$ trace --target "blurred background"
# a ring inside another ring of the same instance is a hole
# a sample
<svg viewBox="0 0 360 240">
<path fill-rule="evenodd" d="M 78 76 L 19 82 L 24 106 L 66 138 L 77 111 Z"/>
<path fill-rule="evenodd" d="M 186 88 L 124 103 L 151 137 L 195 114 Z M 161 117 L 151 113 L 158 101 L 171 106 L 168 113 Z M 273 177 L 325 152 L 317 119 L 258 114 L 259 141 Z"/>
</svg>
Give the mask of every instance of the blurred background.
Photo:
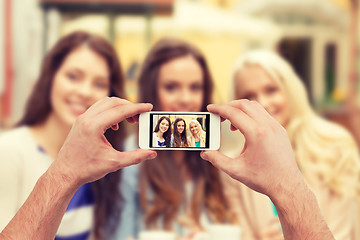
<svg viewBox="0 0 360 240">
<path fill-rule="evenodd" d="M 359 83 L 360 58 L 359 54 L 360 38 L 360 17 L 358 13 L 360 9 L 358 0 L 193 0 L 0 0 L 0 7 L 0 99 L 0 129 L 6 129 L 12 126 L 21 116 L 28 96 L 37 78 L 42 58 L 48 49 L 62 36 L 76 30 L 84 30 L 101 35 L 110 41 L 115 47 L 119 55 L 126 78 L 126 92 L 130 101 L 137 101 L 137 75 L 143 59 L 151 45 L 160 38 L 166 36 L 178 37 L 193 43 L 203 51 L 209 63 L 215 82 L 214 102 L 221 103 L 229 100 L 231 74 L 233 65 L 238 56 L 249 49 L 262 48 L 273 49 L 289 60 L 303 80 L 308 90 L 311 102 L 319 114 L 339 123 L 349 129 L 360 143 L 360 88 Z"/>
</svg>

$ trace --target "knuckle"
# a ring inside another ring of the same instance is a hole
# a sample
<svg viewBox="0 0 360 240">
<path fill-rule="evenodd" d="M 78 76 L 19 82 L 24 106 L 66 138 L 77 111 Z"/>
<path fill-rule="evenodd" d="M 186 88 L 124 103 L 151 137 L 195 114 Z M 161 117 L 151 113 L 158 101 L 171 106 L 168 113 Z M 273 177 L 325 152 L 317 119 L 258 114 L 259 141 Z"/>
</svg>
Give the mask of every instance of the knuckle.
<svg viewBox="0 0 360 240">
<path fill-rule="evenodd" d="M 248 107 L 250 103 L 251 102 L 247 99 L 240 99 L 236 105 L 234 106 L 237 108 L 241 110 L 246 110 Z"/>
<path fill-rule="evenodd" d="M 111 101 L 114 105 L 118 105 L 121 104 L 121 100 L 119 98 L 115 97 L 111 97 L 110 101 L 111 99 Z"/>
<path fill-rule="evenodd" d="M 264 108 L 259 102 L 255 100 L 251 100 L 251 104 L 255 107 L 259 108 L 264 109 Z"/>
<path fill-rule="evenodd" d="M 258 127 L 255 131 L 255 133 L 258 139 L 259 138 L 263 138 L 267 136 L 268 136 L 268 129 L 264 127 Z"/>
<path fill-rule="evenodd" d="M 111 97 L 107 96 L 103 98 L 102 101 L 107 102 L 111 101 Z"/>
<path fill-rule="evenodd" d="M 90 123 L 92 122 L 86 119 L 82 119 L 80 122 L 80 125 L 81 131 L 85 133 L 86 134 L 88 134 L 92 132 L 93 130 L 93 128 L 94 124 Z"/>
</svg>

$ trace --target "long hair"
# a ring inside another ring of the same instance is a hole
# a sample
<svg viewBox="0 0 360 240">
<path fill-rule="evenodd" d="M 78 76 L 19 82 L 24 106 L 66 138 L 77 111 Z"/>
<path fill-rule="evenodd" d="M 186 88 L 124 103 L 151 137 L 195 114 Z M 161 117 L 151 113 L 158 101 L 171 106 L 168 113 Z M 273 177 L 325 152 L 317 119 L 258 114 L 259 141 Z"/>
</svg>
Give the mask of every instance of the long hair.
<svg viewBox="0 0 360 240">
<path fill-rule="evenodd" d="M 186 123 L 184 119 L 180 118 L 176 118 L 174 122 L 174 134 L 173 132 L 174 140 L 174 147 L 188 147 L 189 145 L 187 140 L 186 127 Z M 184 129 L 182 133 L 180 134 L 179 134 L 177 126 L 178 123 L 182 121 L 184 124 Z"/>
<path fill-rule="evenodd" d="M 25 108 L 25 113 L 17 125 L 35 126 L 44 122 L 52 111 L 50 98 L 51 88 L 53 84 L 54 76 L 68 54 L 73 50 L 81 45 L 85 45 L 90 49 L 103 57 L 107 62 L 110 73 L 110 91 L 109 96 L 114 96 L 124 98 L 123 86 L 124 82 L 120 63 L 116 53 L 112 46 L 103 38 L 84 32 L 78 31 L 65 36 L 59 40 L 56 44 L 46 55 L 43 61 L 38 80 L 33 89 Z M 109 226 L 110 230 L 113 231 L 120 216 L 121 204 L 119 200 L 121 196 L 118 186 L 120 179 L 120 171 L 109 174 L 92 184 L 95 197 L 95 212 L 94 233 L 97 238 L 102 238 L 105 227 Z M 115 149 L 119 150 L 123 149 L 122 142 L 125 134 L 124 129 L 121 125 L 118 131 L 114 131 L 110 129 L 106 131 L 105 136 Z"/>
<path fill-rule="evenodd" d="M 263 50 L 257 50 L 244 55 L 235 64 L 233 77 L 236 90 L 242 87 L 236 85 L 236 75 L 248 66 L 257 66 L 264 70 L 276 83 L 284 92 L 289 102 L 290 114 L 290 118 L 286 126 L 286 129 L 292 144 L 298 165 L 306 180 L 311 184 L 320 184 L 328 186 L 332 191 L 340 195 L 359 195 L 359 182 L 360 170 L 358 152 L 355 142 L 349 132 L 340 126 L 330 122 L 318 116 L 312 108 L 309 102 L 306 90 L 303 83 L 288 63 L 283 59 L 274 53 Z"/>
<path fill-rule="evenodd" d="M 201 124 L 195 119 L 192 119 L 189 124 L 190 129 L 191 128 L 191 124 L 193 124 L 197 125 L 198 129 L 198 132 L 195 137 L 191 131 L 190 130 L 191 134 L 190 138 L 192 143 L 196 141 L 195 140 L 196 137 L 200 139 L 200 142 L 204 142 L 205 144 L 206 138 L 206 133 L 202 128 Z"/>
<path fill-rule="evenodd" d="M 165 139 L 165 143 L 166 147 L 170 147 L 171 133 L 171 122 L 169 118 L 165 116 L 162 116 L 158 121 L 154 131 L 155 133 L 159 131 L 160 124 L 164 119 L 168 122 L 169 126 L 166 132 L 163 133 L 163 138 Z"/>
<path fill-rule="evenodd" d="M 162 226 L 166 229 L 171 229 L 171 225 L 179 211 L 181 204 L 185 203 L 184 181 L 176 164 L 173 160 L 176 153 L 169 151 L 160 151 L 156 160 L 144 162 L 142 165 L 140 177 L 140 199 L 141 205 L 145 213 L 145 223 L 148 228 L 154 227 L 162 220 Z M 153 46 L 146 58 L 143 64 L 139 79 L 139 90 L 140 102 L 148 102 L 153 104 L 155 110 L 160 110 L 159 105 L 157 87 L 158 75 L 160 67 L 167 62 L 177 58 L 190 55 L 198 62 L 202 69 L 204 78 L 204 93 L 201 111 L 206 111 L 206 107 L 211 101 L 211 97 L 213 86 L 212 78 L 205 59 L 201 52 L 193 46 L 183 41 L 175 39 L 162 39 Z M 223 193 L 219 171 L 208 162 L 201 159 L 198 152 L 188 151 L 185 154 L 186 161 L 184 162 L 194 181 L 194 190 L 190 204 L 193 218 L 198 224 L 201 212 L 205 209 L 209 217 L 215 222 L 225 222 L 229 220 L 228 213 L 228 204 Z M 153 202 L 149 204 L 148 190 L 153 193 Z"/>
</svg>

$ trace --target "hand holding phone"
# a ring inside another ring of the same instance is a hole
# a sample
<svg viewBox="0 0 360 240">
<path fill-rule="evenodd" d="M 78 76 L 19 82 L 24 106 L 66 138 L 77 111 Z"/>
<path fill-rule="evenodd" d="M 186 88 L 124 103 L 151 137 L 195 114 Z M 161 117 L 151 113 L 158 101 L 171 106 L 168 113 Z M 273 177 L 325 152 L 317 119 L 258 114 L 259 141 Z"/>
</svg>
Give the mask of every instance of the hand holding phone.
<svg viewBox="0 0 360 240">
<path fill-rule="evenodd" d="M 220 118 L 218 115 L 207 112 L 148 112 L 139 115 L 139 146 L 143 149 L 170 150 L 217 150 L 220 146 Z"/>
</svg>

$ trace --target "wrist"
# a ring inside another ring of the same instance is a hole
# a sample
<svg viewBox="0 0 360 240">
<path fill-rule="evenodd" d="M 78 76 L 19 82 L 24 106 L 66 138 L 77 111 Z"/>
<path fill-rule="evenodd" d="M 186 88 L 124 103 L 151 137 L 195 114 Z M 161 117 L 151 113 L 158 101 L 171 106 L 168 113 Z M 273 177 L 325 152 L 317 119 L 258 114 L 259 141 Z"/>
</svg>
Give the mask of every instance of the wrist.
<svg viewBox="0 0 360 240">
<path fill-rule="evenodd" d="M 277 186 L 274 190 L 269 196 L 279 212 L 285 212 L 294 211 L 291 209 L 296 209 L 299 205 L 309 201 L 316 200 L 315 196 L 308 186 L 300 173 L 297 173 L 301 176 L 297 177 L 293 175 L 292 181 L 282 181 L 282 183 Z"/>
<path fill-rule="evenodd" d="M 47 171 L 43 174 L 42 178 L 51 186 L 57 186 L 53 188 L 58 190 L 66 195 L 67 194 L 73 194 L 81 185 L 74 178 L 67 174 L 63 172 L 54 164 L 52 164 Z"/>
</svg>

